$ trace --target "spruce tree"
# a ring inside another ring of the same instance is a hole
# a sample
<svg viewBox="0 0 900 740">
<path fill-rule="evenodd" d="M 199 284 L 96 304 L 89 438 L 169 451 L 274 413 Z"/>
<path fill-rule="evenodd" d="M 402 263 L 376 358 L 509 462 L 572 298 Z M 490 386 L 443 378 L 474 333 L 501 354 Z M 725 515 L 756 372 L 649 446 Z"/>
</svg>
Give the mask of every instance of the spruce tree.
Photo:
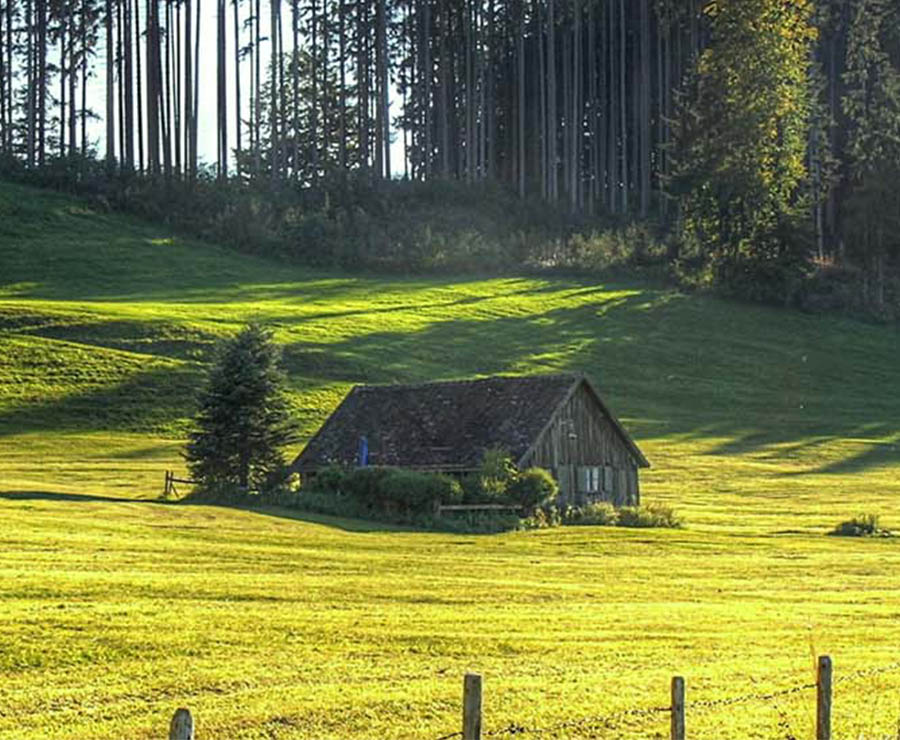
<svg viewBox="0 0 900 740">
<path fill-rule="evenodd" d="M 284 390 L 285 377 L 279 367 L 280 349 L 272 340 L 271 332 L 258 325 L 251 325 L 223 345 L 218 357 L 210 371 L 206 387 L 199 398 L 199 410 L 185 453 L 191 474 L 203 489 L 214 490 L 235 487 L 245 490 L 259 490 L 272 481 L 285 467 L 280 449 L 296 440 L 296 426 L 292 419 Z"/>
</svg>

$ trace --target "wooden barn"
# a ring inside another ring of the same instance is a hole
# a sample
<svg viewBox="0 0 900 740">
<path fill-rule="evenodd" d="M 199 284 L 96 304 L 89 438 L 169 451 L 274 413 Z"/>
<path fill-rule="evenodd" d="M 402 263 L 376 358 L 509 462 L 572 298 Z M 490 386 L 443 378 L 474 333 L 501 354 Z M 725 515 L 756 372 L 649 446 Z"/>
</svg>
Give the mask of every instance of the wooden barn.
<svg viewBox="0 0 900 740">
<path fill-rule="evenodd" d="M 486 449 L 502 448 L 509 452 L 519 469 L 536 466 L 548 469 L 560 483 L 560 504 L 575 504 L 603 500 L 619 506 L 640 503 L 638 468 L 650 467 L 646 458 L 602 400 L 595 387 L 585 375 L 555 374 L 520 377 L 493 377 L 471 380 L 383 386 L 355 386 L 295 460 L 291 467 L 304 478 L 331 464 L 391 466 L 455 474 L 477 471 Z"/>
</svg>

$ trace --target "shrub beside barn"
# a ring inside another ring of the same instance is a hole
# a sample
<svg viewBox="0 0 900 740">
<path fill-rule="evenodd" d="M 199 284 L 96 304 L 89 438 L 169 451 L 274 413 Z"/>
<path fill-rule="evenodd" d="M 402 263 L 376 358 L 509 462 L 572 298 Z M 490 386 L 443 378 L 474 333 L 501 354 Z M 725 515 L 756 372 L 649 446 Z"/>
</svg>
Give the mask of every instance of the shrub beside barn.
<svg viewBox="0 0 900 740">
<path fill-rule="evenodd" d="M 617 506 L 640 504 L 639 468 L 650 467 L 646 458 L 601 398 L 593 383 L 584 374 L 554 374 L 519 377 L 500 376 L 469 380 L 381 386 L 355 385 L 291 466 L 305 480 L 331 465 L 392 467 L 459 475 L 478 471 L 486 450 L 506 449 L 520 471 L 533 466 L 548 469 L 560 485 L 560 505 L 576 505 L 605 500 Z"/>
</svg>

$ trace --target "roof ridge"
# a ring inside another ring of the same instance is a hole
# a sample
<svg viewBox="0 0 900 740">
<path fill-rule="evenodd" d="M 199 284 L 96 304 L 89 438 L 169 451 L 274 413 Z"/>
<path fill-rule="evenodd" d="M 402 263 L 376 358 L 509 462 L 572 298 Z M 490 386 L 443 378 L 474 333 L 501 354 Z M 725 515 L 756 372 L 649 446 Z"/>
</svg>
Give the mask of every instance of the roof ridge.
<svg viewBox="0 0 900 740">
<path fill-rule="evenodd" d="M 457 385 L 469 385 L 474 383 L 501 380 L 510 380 L 559 379 L 566 378 L 574 381 L 585 376 L 585 372 L 571 371 L 571 372 L 537 373 L 518 375 L 495 375 L 473 378 L 467 378 L 427 381 L 412 383 L 357 384 L 353 386 L 353 390 L 414 389 L 438 385 L 448 386 Z"/>
</svg>

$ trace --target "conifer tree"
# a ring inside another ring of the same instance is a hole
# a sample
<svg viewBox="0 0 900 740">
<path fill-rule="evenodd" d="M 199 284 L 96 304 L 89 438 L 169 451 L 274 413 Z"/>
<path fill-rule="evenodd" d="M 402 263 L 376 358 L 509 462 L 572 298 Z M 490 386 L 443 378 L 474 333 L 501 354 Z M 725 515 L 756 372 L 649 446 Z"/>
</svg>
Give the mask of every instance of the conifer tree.
<svg viewBox="0 0 900 740">
<path fill-rule="evenodd" d="M 216 491 L 235 486 L 246 491 L 262 489 L 283 471 L 284 465 L 281 449 L 296 440 L 296 426 L 292 420 L 283 387 L 286 378 L 279 367 L 280 349 L 273 343 L 271 332 L 258 325 L 252 325 L 224 344 L 209 374 L 207 385 L 199 398 L 199 411 L 185 453 L 191 474 L 203 489 Z"/>
</svg>

